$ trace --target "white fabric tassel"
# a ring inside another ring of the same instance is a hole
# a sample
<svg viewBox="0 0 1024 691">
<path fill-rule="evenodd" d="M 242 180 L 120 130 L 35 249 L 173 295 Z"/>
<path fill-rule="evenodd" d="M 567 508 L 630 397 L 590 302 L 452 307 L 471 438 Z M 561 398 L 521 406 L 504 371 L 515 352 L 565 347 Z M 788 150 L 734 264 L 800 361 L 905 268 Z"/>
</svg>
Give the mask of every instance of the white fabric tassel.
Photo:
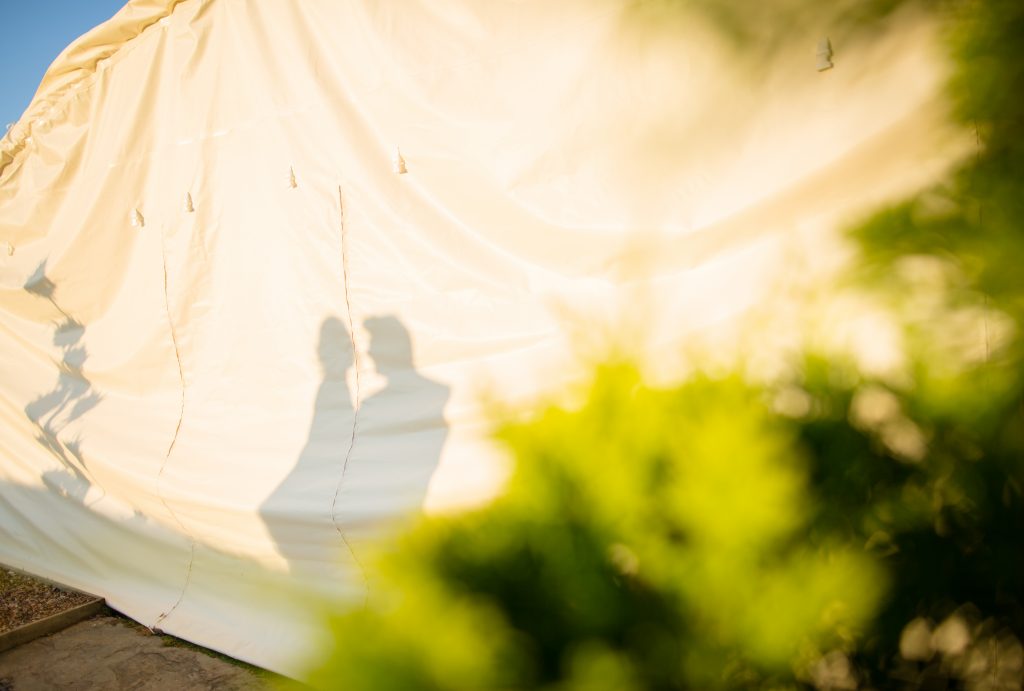
<svg viewBox="0 0 1024 691">
<path fill-rule="evenodd" d="M 816 52 L 817 59 L 817 63 L 816 67 L 818 71 L 825 71 L 834 67 L 831 58 L 833 53 L 830 41 L 827 37 L 821 39 L 818 44 Z"/>
<path fill-rule="evenodd" d="M 396 174 L 403 174 L 407 173 L 407 169 L 405 161 L 398 147 L 396 147 L 392 160 L 393 170 Z"/>
</svg>

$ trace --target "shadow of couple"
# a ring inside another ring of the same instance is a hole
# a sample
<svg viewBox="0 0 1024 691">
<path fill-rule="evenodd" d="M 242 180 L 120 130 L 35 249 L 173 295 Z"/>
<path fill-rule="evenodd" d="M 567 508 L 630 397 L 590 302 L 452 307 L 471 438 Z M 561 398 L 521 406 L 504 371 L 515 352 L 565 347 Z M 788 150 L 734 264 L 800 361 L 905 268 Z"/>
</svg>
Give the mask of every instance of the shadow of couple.
<svg viewBox="0 0 1024 691">
<path fill-rule="evenodd" d="M 346 326 L 337 318 L 326 318 L 321 327 L 318 349 L 323 378 L 316 397 L 314 413 L 307 440 L 295 466 L 260 507 L 260 515 L 293 576 L 307 579 L 313 588 L 337 578 L 345 561 L 360 569 L 352 544 L 375 537 L 390 525 L 415 513 L 422 505 L 448 431 L 443 412 L 449 396 L 449 388 L 422 375 L 415 369 L 410 333 L 395 316 L 366 318 L 363 325 L 370 338 L 368 352 L 379 376 L 387 381 L 385 387 L 362 400 L 359 382 L 366 370 L 355 358 L 352 339 Z M 351 392 L 345 375 L 354 364 L 359 369 Z"/>
</svg>

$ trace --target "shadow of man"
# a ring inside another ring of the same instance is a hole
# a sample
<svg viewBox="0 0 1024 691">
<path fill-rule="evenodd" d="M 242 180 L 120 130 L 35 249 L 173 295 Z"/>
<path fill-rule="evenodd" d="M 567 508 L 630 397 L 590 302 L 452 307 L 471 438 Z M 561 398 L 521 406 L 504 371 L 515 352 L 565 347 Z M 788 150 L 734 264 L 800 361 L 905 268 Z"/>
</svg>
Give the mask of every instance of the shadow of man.
<svg viewBox="0 0 1024 691">
<path fill-rule="evenodd" d="M 408 517 L 421 508 L 432 476 L 439 463 L 441 451 L 447 435 L 444 408 L 449 396 L 449 388 L 422 375 L 415 369 L 410 333 L 394 315 L 369 318 L 363 323 L 370 337 L 369 353 L 378 372 L 386 381 L 385 388 L 361 402 L 353 448 L 339 492 L 334 518 L 346 536 L 355 539 L 371 537 L 396 520 Z"/>
<path fill-rule="evenodd" d="M 338 578 L 338 564 L 345 549 L 344 543 L 332 520 L 331 509 L 351 442 L 355 415 L 345 377 L 346 372 L 353 362 L 352 345 L 348 331 L 339 319 L 331 317 L 325 320 L 321 327 L 318 350 L 323 376 L 323 380 L 316 396 L 314 414 L 306 443 L 293 469 L 261 505 L 259 512 L 281 556 L 287 560 L 290 574 L 309 581 L 310 585 L 325 584 Z"/>
</svg>

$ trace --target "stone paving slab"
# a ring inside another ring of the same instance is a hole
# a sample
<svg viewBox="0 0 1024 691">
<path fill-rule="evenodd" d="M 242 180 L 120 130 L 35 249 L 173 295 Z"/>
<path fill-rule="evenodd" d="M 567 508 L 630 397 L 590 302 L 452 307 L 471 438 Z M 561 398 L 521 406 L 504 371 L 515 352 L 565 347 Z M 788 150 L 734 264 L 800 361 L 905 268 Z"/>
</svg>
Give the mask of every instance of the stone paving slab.
<svg viewBox="0 0 1024 691">
<path fill-rule="evenodd" d="M 104 599 L 96 598 L 91 601 L 4 632 L 0 633 L 0 652 L 19 646 L 43 636 L 58 632 L 95 615 L 104 610 Z"/>
<path fill-rule="evenodd" d="M 250 668 L 215 657 L 199 648 L 167 644 L 167 639 L 116 617 L 98 616 L 70 627 L 58 633 L 35 640 L 0 654 L 0 691 L 49 691 L 53 689 L 76 691 L 108 690 L 113 691 L 217 690 L 232 691 L 269 691 L 272 685 Z"/>
</svg>

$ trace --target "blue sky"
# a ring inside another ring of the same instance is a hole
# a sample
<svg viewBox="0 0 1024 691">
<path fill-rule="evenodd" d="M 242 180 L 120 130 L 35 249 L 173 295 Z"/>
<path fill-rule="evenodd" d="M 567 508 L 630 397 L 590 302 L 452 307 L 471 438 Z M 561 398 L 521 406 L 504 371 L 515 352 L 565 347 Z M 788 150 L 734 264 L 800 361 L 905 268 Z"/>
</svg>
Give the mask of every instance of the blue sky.
<svg viewBox="0 0 1024 691">
<path fill-rule="evenodd" d="M 0 0 L 0 121 L 0 135 L 8 123 L 15 122 L 27 107 L 49 65 L 65 47 L 78 37 L 115 14 L 128 0 Z"/>
</svg>

